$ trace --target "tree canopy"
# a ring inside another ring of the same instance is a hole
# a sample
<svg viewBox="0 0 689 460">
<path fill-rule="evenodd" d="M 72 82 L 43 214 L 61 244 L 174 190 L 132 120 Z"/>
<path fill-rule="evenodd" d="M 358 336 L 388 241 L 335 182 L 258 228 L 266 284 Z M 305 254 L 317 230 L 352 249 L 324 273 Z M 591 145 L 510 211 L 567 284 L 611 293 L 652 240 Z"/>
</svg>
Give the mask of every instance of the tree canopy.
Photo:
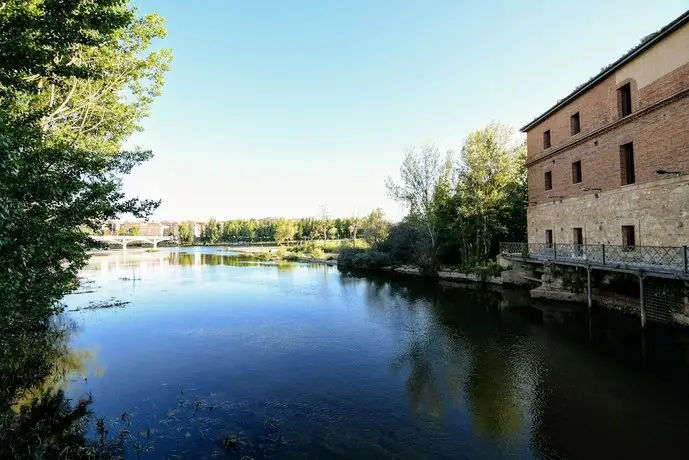
<svg viewBox="0 0 689 460">
<path fill-rule="evenodd" d="M 496 253 L 499 239 L 524 239 L 526 231 L 527 186 L 525 161 L 526 157 L 525 144 L 514 141 L 514 129 L 499 123 L 491 123 L 484 128 L 474 131 L 467 136 L 458 159 L 450 152 L 443 158 L 437 147 L 430 145 L 419 150 L 409 149 L 401 166 L 399 182 L 388 178 L 387 185 L 391 196 L 404 205 L 409 211 L 403 222 L 392 229 L 384 247 L 406 261 L 433 267 L 440 263 L 474 266 L 486 263 Z"/>
<path fill-rule="evenodd" d="M 145 218 L 158 206 L 158 202 L 125 197 L 121 189 L 121 177 L 152 156 L 150 150 L 123 151 L 122 144 L 131 134 L 141 129 L 141 122 L 148 114 L 154 98 L 160 93 L 171 57 L 170 50 L 152 48 L 153 40 L 166 36 L 162 18 L 156 15 L 138 17 L 127 0 L 74 0 L 67 2 L 40 0 L 10 0 L 0 5 L 0 171 L 0 257 L 0 293 L 4 300 L 3 317 L 11 322 L 24 315 L 49 313 L 56 301 L 72 288 L 76 273 L 86 261 L 86 251 L 92 244 L 85 230 L 98 231 L 105 221 L 126 213 Z"/>
</svg>

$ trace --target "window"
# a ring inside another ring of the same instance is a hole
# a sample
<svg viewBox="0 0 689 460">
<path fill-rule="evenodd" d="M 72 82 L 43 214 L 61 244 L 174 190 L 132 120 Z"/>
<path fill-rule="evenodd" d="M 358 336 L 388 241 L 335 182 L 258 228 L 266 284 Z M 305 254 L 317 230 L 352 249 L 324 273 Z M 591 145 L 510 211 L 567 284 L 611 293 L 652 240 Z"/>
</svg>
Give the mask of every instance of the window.
<svg viewBox="0 0 689 460">
<path fill-rule="evenodd" d="M 624 145 L 620 146 L 620 156 L 621 178 L 621 184 L 624 185 L 631 184 L 635 183 L 635 175 L 634 156 L 633 143 L 629 143 Z"/>
<path fill-rule="evenodd" d="M 622 235 L 623 245 L 625 248 L 625 250 L 631 250 L 635 245 L 635 226 L 622 226 Z"/>
<path fill-rule="evenodd" d="M 631 87 L 629 83 L 628 83 L 618 89 L 618 103 L 620 118 L 625 117 L 631 114 L 632 112 Z"/>
<path fill-rule="evenodd" d="M 544 149 L 547 149 L 551 147 L 551 139 L 550 130 L 548 130 L 543 133 L 543 141 Z"/>
<path fill-rule="evenodd" d="M 572 164 L 572 183 L 578 183 L 582 182 L 582 176 L 581 161 L 577 161 L 573 163 Z"/>
<path fill-rule="evenodd" d="M 544 175 L 545 185 L 545 190 L 551 190 L 552 188 L 552 173 L 551 171 L 547 171 Z"/>
<path fill-rule="evenodd" d="M 579 133 L 580 133 L 581 129 L 580 128 L 580 116 L 578 111 L 577 113 L 576 113 L 570 117 L 570 121 L 571 135 L 575 135 Z"/>
<path fill-rule="evenodd" d="M 583 245 L 583 232 L 582 228 L 573 228 L 573 244 L 578 245 Z"/>
<path fill-rule="evenodd" d="M 550 248 L 551 246 L 552 248 L 553 240 L 553 235 L 552 230 L 546 230 L 545 233 L 546 247 Z"/>
</svg>

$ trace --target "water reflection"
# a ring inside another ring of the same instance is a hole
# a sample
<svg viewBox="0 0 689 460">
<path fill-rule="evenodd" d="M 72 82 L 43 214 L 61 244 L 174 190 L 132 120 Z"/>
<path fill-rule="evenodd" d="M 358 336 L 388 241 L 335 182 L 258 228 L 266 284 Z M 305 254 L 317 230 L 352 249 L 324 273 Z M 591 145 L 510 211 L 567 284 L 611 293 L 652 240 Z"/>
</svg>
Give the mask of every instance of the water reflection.
<svg viewBox="0 0 689 460">
<path fill-rule="evenodd" d="M 321 265 L 248 261 L 210 248 L 116 255 L 93 260 L 84 276 L 103 276 L 100 292 L 75 296 L 68 301 L 123 295 L 132 304 L 119 311 L 84 311 L 73 314 L 85 330 L 74 343 L 79 347 L 101 346 L 100 359 L 109 371 L 103 378 L 90 380 L 77 391 L 93 391 L 96 409 L 114 420 L 124 411 L 132 411 L 131 432 L 146 432 L 150 427 L 157 456 L 174 455 L 197 458 L 225 455 L 223 440 L 226 435 L 238 436 L 244 443 L 228 454 L 236 456 L 287 458 L 554 458 L 631 457 L 686 458 L 687 450 L 680 440 L 689 438 L 689 429 L 683 422 L 689 404 L 681 374 L 669 372 L 669 363 L 686 362 L 686 336 L 649 331 L 647 367 L 640 363 L 638 321 L 621 324 L 606 314 L 589 317 L 587 309 L 530 304 L 524 291 L 492 290 L 407 278 L 341 276 L 335 269 Z M 141 280 L 134 291 L 121 281 L 133 271 Z"/>
<path fill-rule="evenodd" d="M 450 409 L 457 409 L 465 402 L 478 432 L 496 438 L 505 438 L 518 432 L 526 426 L 524 404 L 530 400 L 519 384 L 534 377 L 529 375 L 531 365 L 523 359 L 517 359 L 509 353 L 519 345 L 524 333 L 512 327 L 497 337 L 492 336 L 481 326 L 496 318 L 504 301 L 500 293 L 479 290 L 459 291 L 453 288 L 429 289 L 427 285 L 408 280 L 385 283 L 381 280 L 366 281 L 367 304 L 373 309 L 385 309 L 397 327 L 402 327 L 403 335 L 390 363 L 392 372 L 406 375 L 406 384 L 412 408 L 439 419 Z M 456 302 L 458 293 L 462 295 L 462 303 Z M 523 371 L 518 373 L 517 366 Z"/>
<path fill-rule="evenodd" d="M 688 332 L 655 325 L 642 335 L 637 320 L 605 311 L 592 315 L 578 306 L 537 304 L 538 309 L 512 311 L 505 307 L 522 304 L 520 293 L 505 291 L 495 292 L 435 288 L 409 280 L 359 280 L 343 278 L 341 284 L 348 287 L 364 281 L 368 312 L 378 320 L 382 318 L 403 332 L 390 361 L 391 372 L 404 376 L 411 405 L 415 411 L 437 419 L 465 405 L 477 434 L 500 443 L 529 441 L 534 455 L 545 458 L 591 458 L 594 451 L 596 457 L 655 458 L 686 458 L 689 448 L 675 441 L 689 435 L 682 415 L 689 407 L 689 395 L 685 392 Z M 642 340 L 650 347 L 644 362 L 640 353 Z"/>
<path fill-rule="evenodd" d="M 93 350 L 80 350 L 70 346 L 71 339 L 78 331 L 77 323 L 64 316 L 58 316 L 46 321 L 23 325 L 22 330 L 12 329 L 3 330 L 0 354 L 0 458 L 109 458 L 121 450 L 118 446 L 104 441 L 99 445 L 93 444 L 86 436 L 87 424 L 90 420 L 90 397 L 72 401 L 65 396 L 64 390 L 74 378 L 86 378 L 87 374 L 104 375 L 101 369 L 92 370 L 96 354 Z"/>
</svg>

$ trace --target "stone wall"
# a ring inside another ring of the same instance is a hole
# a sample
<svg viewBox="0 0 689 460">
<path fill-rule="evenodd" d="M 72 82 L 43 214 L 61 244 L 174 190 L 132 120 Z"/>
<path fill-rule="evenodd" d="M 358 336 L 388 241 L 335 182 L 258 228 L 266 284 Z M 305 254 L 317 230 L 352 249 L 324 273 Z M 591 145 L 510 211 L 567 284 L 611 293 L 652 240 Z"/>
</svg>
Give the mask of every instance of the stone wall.
<svg viewBox="0 0 689 460">
<path fill-rule="evenodd" d="M 583 228 L 584 244 L 622 244 L 622 225 L 631 225 L 635 227 L 637 245 L 681 246 L 689 243 L 689 175 L 637 185 L 631 185 L 600 193 L 590 192 L 580 197 L 552 201 L 528 207 L 528 240 L 532 243 L 545 243 L 545 230 L 552 230 L 554 243 L 573 243 L 573 228 Z"/>
<path fill-rule="evenodd" d="M 638 184 L 666 179 L 667 176 L 657 175 L 656 170 L 678 171 L 689 175 L 689 93 L 686 96 L 652 112 L 645 114 L 607 131 L 565 149 L 547 160 L 530 163 L 528 169 L 528 190 L 530 205 L 539 204 L 553 196 L 570 197 L 587 195 L 586 189 L 612 190 L 622 188 L 622 167 L 620 146 L 629 143 L 633 144 L 635 169 L 635 183 Z M 581 162 L 581 182 L 573 183 L 572 164 L 577 161 Z M 549 170 L 552 174 L 552 189 L 545 190 L 544 174 Z"/>
</svg>

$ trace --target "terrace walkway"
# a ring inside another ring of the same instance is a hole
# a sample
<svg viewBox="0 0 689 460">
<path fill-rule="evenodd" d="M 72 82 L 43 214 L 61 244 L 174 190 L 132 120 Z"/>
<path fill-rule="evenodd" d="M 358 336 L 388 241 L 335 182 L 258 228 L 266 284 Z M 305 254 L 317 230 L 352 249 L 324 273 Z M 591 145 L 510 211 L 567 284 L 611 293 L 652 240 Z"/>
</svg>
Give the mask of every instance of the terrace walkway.
<svg viewBox="0 0 689 460">
<path fill-rule="evenodd" d="M 500 252 L 503 257 L 513 260 L 520 260 L 526 262 L 551 262 L 564 265 L 577 266 L 592 269 L 613 271 L 669 278 L 689 279 L 688 252 L 687 246 L 676 247 L 654 246 L 591 245 L 568 244 L 522 243 L 500 243 Z"/>
</svg>

